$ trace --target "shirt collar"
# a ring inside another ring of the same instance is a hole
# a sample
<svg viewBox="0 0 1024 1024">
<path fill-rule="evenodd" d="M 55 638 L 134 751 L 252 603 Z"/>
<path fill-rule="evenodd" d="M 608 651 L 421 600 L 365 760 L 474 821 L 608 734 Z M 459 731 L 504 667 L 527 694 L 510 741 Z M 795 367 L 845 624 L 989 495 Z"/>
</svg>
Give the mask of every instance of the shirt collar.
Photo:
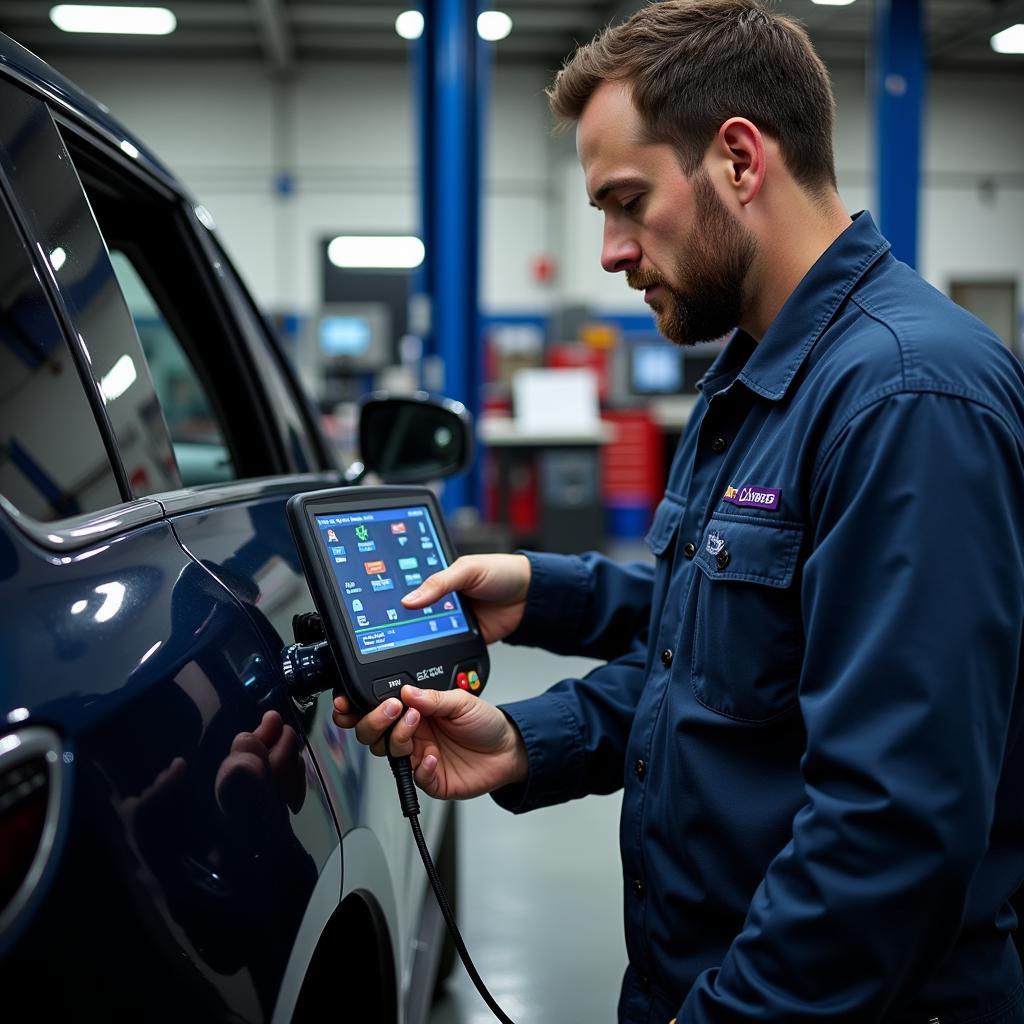
<svg viewBox="0 0 1024 1024">
<path fill-rule="evenodd" d="M 782 398 L 809 353 L 843 302 L 872 265 L 890 249 L 890 244 L 878 231 L 869 212 L 855 214 L 851 224 L 818 259 L 791 294 L 756 347 L 745 331 L 736 331 L 699 385 L 707 397 L 719 389 L 714 383 L 731 371 L 739 370 L 735 377 L 756 393 L 774 401 Z"/>
</svg>

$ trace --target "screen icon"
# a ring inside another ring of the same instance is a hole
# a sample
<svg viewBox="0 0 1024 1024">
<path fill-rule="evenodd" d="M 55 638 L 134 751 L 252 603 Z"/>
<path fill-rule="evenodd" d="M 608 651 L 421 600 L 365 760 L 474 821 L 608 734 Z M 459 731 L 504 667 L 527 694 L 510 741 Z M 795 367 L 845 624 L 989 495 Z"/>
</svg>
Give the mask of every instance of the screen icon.
<svg viewBox="0 0 1024 1024">
<path fill-rule="evenodd" d="M 363 604 L 360 599 L 356 599 L 352 601 L 352 608 L 353 612 L 363 612 Z"/>
<path fill-rule="evenodd" d="M 362 627 L 368 625 L 368 619 L 366 615 L 361 615 L 357 615 L 357 625 Z"/>
<path fill-rule="evenodd" d="M 442 606 L 444 610 L 449 611 L 454 610 L 455 606 L 453 602 L 449 599 L 444 602 Z"/>
<path fill-rule="evenodd" d="M 363 543 L 369 539 L 369 535 L 367 527 L 364 525 L 360 525 L 355 528 L 356 538 Z"/>
<path fill-rule="evenodd" d="M 386 610 L 386 614 L 389 621 L 398 621 L 398 614 L 396 609 L 390 608 Z"/>
<path fill-rule="evenodd" d="M 425 534 L 426 532 L 425 524 L 422 521 L 418 523 L 418 526 L 421 534 Z"/>
<path fill-rule="evenodd" d="M 361 553 L 372 553 L 377 549 L 374 541 L 371 540 L 363 542 L 362 541 L 357 544 L 358 551 Z"/>
<path fill-rule="evenodd" d="M 460 627 L 460 623 L 457 617 L 452 616 L 450 619 L 452 626 L 457 629 Z"/>
<path fill-rule="evenodd" d="M 400 546 L 405 546 L 408 542 L 408 537 L 404 536 L 400 536 L 397 538 Z"/>
<path fill-rule="evenodd" d="M 328 542 L 333 543 L 338 543 L 338 538 L 335 531 L 329 528 L 327 531 L 327 538 Z"/>
<path fill-rule="evenodd" d="M 406 522 L 402 521 L 391 523 L 390 527 L 391 533 L 395 535 L 405 534 L 407 530 Z"/>
<path fill-rule="evenodd" d="M 384 560 L 374 560 L 370 561 L 364 562 L 364 568 L 367 574 L 373 575 L 385 573 L 386 567 Z"/>
<path fill-rule="evenodd" d="M 427 566 L 437 566 L 439 563 L 438 558 L 434 555 L 428 555 L 426 559 Z"/>
<path fill-rule="evenodd" d="M 418 563 L 416 557 L 407 557 L 405 558 L 400 558 L 398 563 L 400 568 L 404 571 L 410 571 L 418 569 Z"/>
<path fill-rule="evenodd" d="M 429 622 L 429 627 L 432 632 L 436 632 L 438 628 L 437 623 L 434 619 Z"/>
<path fill-rule="evenodd" d="M 433 542 L 427 537 L 421 537 L 421 548 L 425 550 L 432 549 L 434 546 Z"/>
<path fill-rule="evenodd" d="M 411 573 L 409 574 L 405 574 L 405 579 L 406 585 L 414 587 L 420 585 L 422 581 L 422 576 L 418 573 Z"/>
</svg>

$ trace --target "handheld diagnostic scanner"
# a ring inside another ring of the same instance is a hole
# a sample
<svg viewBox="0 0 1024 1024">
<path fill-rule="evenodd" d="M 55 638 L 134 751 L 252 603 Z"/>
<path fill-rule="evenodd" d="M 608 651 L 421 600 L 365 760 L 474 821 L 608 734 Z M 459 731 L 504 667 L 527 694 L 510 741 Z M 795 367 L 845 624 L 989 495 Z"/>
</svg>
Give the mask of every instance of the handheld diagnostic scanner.
<svg viewBox="0 0 1024 1024">
<path fill-rule="evenodd" d="M 456 557 L 434 494 L 424 487 L 384 486 L 338 488 L 294 495 L 287 504 L 288 517 L 305 573 L 347 696 L 359 710 L 367 711 L 408 684 L 442 690 L 457 686 L 476 694 L 485 686 L 489 668 L 487 650 L 469 604 L 455 592 L 422 609 L 406 609 L 400 598 L 417 589 L 428 576 L 446 567 Z"/>
</svg>

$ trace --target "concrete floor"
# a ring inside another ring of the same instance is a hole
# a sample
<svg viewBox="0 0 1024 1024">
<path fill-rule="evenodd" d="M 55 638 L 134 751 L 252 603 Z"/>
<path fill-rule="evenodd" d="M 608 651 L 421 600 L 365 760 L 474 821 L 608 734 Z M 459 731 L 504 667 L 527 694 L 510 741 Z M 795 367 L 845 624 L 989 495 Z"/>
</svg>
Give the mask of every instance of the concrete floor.
<svg viewBox="0 0 1024 1024">
<path fill-rule="evenodd" d="M 509 1017 L 519 1024 L 591 1024 L 614 1021 L 620 980 L 626 963 L 621 914 L 622 885 L 617 838 L 619 795 L 578 801 L 517 816 L 504 812 L 486 797 L 460 804 L 458 918 L 467 947 L 487 987 Z M 540 651 L 498 644 L 491 648 L 492 669 L 486 697 L 498 704 L 531 695 L 564 677 L 581 675 L 598 663 L 579 659 L 560 658 Z M 486 1024 L 495 1020 L 458 962 L 442 999 L 436 1005 L 429 1024 Z"/>
</svg>

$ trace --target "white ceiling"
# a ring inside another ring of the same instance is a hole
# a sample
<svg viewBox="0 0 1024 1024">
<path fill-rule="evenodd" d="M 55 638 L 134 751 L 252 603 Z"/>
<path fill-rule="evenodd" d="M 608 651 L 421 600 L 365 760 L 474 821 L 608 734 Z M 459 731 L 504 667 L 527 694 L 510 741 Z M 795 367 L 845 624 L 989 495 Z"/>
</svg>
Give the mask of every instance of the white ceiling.
<svg viewBox="0 0 1024 1024">
<path fill-rule="evenodd" d="M 74 35 L 58 31 L 48 20 L 51 3 L 34 0 L 4 0 L 0 5 L 0 29 L 48 60 L 71 56 L 197 57 L 262 60 L 271 74 L 287 73 L 304 60 L 367 58 L 405 60 L 409 45 L 393 32 L 395 16 L 414 4 L 379 0 L 135 0 L 169 6 L 178 18 L 178 30 L 170 36 L 156 38 Z M 514 27 L 511 36 L 496 44 L 499 62 L 540 63 L 554 70 L 577 41 L 585 41 L 611 20 L 618 20 L 641 5 L 637 0 L 495 0 L 494 5 L 512 16 Z M 930 65 L 942 69 L 984 70 L 1005 69 L 1024 74 L 1024 57 L 994 54 L 989 45 L 990 35 L 1024 19 L 1024 0 L 925 0 Z M 804 21 L 825 61 L 832 67 L 863 65 L 869 41 L 876 0 L 858 0 L 846 7 L 819 6 L 808 0 L 777 0 L 778 8 Z"/>
</svg>

